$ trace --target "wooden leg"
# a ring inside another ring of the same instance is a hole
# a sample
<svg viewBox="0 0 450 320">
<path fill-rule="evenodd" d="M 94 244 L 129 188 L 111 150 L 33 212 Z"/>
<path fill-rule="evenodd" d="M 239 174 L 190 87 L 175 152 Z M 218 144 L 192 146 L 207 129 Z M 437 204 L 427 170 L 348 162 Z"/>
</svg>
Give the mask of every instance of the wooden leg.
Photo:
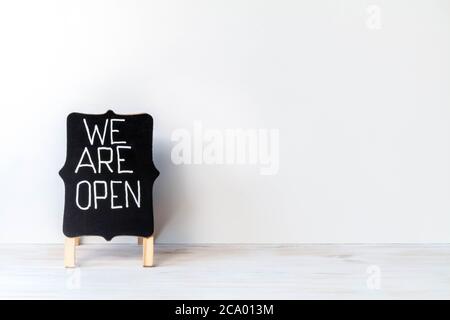
<svg viewBox="0 0 450 320">
<path fill-rule="evenodd" d="M 80 239 L 81 241 L 81 237 L 76 237 L 75 240 L 75 246 L 79 246 L 81 243 Z"/>
<path fill-rule="evenodd" d="M 143 238 L 142 237 L 138 237 L 138 245 L 142 245 L 143 243 Z"/>
<path fill-rule="evenodd" d="M 153 266 L 154 245 L 154 239 L 152 235 L 151 237 L 147 238 L 143 238 L 143 266 L 145 267 L 149 267 Z"/>
<path fill-rule="evenodd" d="M 71 268 L 75 267 L 75 250 L 76 238 L 67 238 L 66 236 L 64 246 L 64 264 L 66 268 Z"/>
</svg>

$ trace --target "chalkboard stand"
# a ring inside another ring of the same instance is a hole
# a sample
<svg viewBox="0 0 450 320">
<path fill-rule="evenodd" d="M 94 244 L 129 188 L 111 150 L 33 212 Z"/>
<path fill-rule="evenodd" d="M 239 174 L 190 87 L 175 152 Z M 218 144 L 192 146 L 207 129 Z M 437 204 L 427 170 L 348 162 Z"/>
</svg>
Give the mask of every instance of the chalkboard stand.
<svg viewBox="0 0 450 320">
<path fill-rule="evenodd" d="M 66 161 L 59 173 L 64 182 L 65 188 L 63 231 L 65 236 L 64 263 L 66 267 L 76 267 L 76 248 L 80 243 L 80 236 L 101 236 L 108 242 L 116 236 L 136 236 L 142 245 L 143 267 L 153 266 L 154 240 L 152 236 L 154 229 L 152 187 L 159 173 L 154 164 L 152 155 L 153 119 L 151 115 L 145 113 L 130 115 L 119 115 L 110 110 L 104 114 L 85 114 L 73 112 L 67 116 L 67 148 Z M 113 192 L 113 185 L 117 188 Z"/>
<path fill-rule="evenodd" d="M 147 238 L 142 238 L 143 244 L 143 266 L 145 267 L 149 267 L 153 266 L 154 245 L 154 239 L 152 235 L 151 237 Z"/>
<path fill-rule="evenodd" d="M 76 259 L 76 246 L 80 246 L 80 237 L 76 237 L 72 238 L 66 237 L 64 245 L 64 264 L 66 268 L 74 268 L 76 265 L 75 261 Z M 143 246 L 143 267 L 153 267 L 154 245 L 154 240 L 153 236 L 146 238 L 138 237 L 138 244 Z"/>
<path fill-rule="evenodd" d="M 77 244 L 77 238 L 70 238 L 66 237 L 65 239 L 64 246 L 64 264 L 66 268 L 71 268 L 75 267 L 75 248 Z"/>
</svg>

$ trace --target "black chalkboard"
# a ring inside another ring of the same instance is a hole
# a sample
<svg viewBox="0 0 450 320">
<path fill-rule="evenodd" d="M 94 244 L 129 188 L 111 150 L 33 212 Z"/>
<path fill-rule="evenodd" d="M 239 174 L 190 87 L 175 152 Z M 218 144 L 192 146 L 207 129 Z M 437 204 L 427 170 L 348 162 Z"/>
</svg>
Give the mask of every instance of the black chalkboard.
<svg viewBox="0 0 450 320">
<path fill-rule="evenodd" d="M 76 113 L 69 114 L 67 118 L 67 150 L 66 161 L 59 173 L 65 183 L 65 204 L 64 209 L 63 232 L 67 237 L 74 237 L 90 235 L 101 236 L 109 241 L 116 236 L 123 235 L 149 237 L 153 234 L 154 227 L 153 220 L 153 199 L 152 195 L 153 183 L 160 173 L 154 165 L 152 155 L 153 118 L 147 114 L 125 115 L 117 115 L 112 110 L 100 115 Z"/>
</svg>

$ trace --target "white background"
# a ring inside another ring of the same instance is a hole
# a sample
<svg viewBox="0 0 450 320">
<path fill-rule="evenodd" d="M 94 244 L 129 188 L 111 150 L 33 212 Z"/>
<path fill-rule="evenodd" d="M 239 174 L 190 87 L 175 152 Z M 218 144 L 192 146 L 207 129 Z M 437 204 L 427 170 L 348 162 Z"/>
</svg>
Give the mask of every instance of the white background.
<svg viewBox="0 0 450 320">
<path fill-rule="evenodd" d="M 409 0 L 371 1 L 352 0 L 264 1 L 259 0 L 61 1 L 19 1 L 0 1 L 0 139 L 0 242 L 56 243 L 62 241 L 63 184 L 57 173 L 65 160 L 65 117 L 70 112 L 102 113 L 110 108 L 119 113 L 149 112 L 155 119 L 155 163 L 162 173 L 155 185 L 155 214 L 158 242 L 174 243 L 293 243 L 450 242 L 450 1 Z M 178 128 L 192 129 L 195 119 L 212 128 L 274 128 L 280 130 L 280 171 L 276 176 L 261 176 L 256 166 L 174 166 L 170 161 L 171 133 Z M 377 5 L 381 10 L 381 29 L 368 28 L 368 5 Z"/>
</svg>

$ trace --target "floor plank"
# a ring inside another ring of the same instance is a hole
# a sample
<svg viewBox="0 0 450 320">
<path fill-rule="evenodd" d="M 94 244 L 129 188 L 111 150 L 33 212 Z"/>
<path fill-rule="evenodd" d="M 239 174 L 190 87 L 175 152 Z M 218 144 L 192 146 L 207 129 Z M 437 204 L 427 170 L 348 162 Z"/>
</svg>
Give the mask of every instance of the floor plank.
<svg viewBox="0 0 450 320">
<path fill-rule="evenodd" d="M 26 298 L 30 299 L 248 299 L 450 299 L 450 245 L 213 245 L 156 245 L 154 268 L 142 268 L 142 246 L 128 244 L 98 244 L 77 246 L 77 268 L 67 270 L 63 266 L 63 245 L 0 245 L 0 299 Z"/>
</svg>

